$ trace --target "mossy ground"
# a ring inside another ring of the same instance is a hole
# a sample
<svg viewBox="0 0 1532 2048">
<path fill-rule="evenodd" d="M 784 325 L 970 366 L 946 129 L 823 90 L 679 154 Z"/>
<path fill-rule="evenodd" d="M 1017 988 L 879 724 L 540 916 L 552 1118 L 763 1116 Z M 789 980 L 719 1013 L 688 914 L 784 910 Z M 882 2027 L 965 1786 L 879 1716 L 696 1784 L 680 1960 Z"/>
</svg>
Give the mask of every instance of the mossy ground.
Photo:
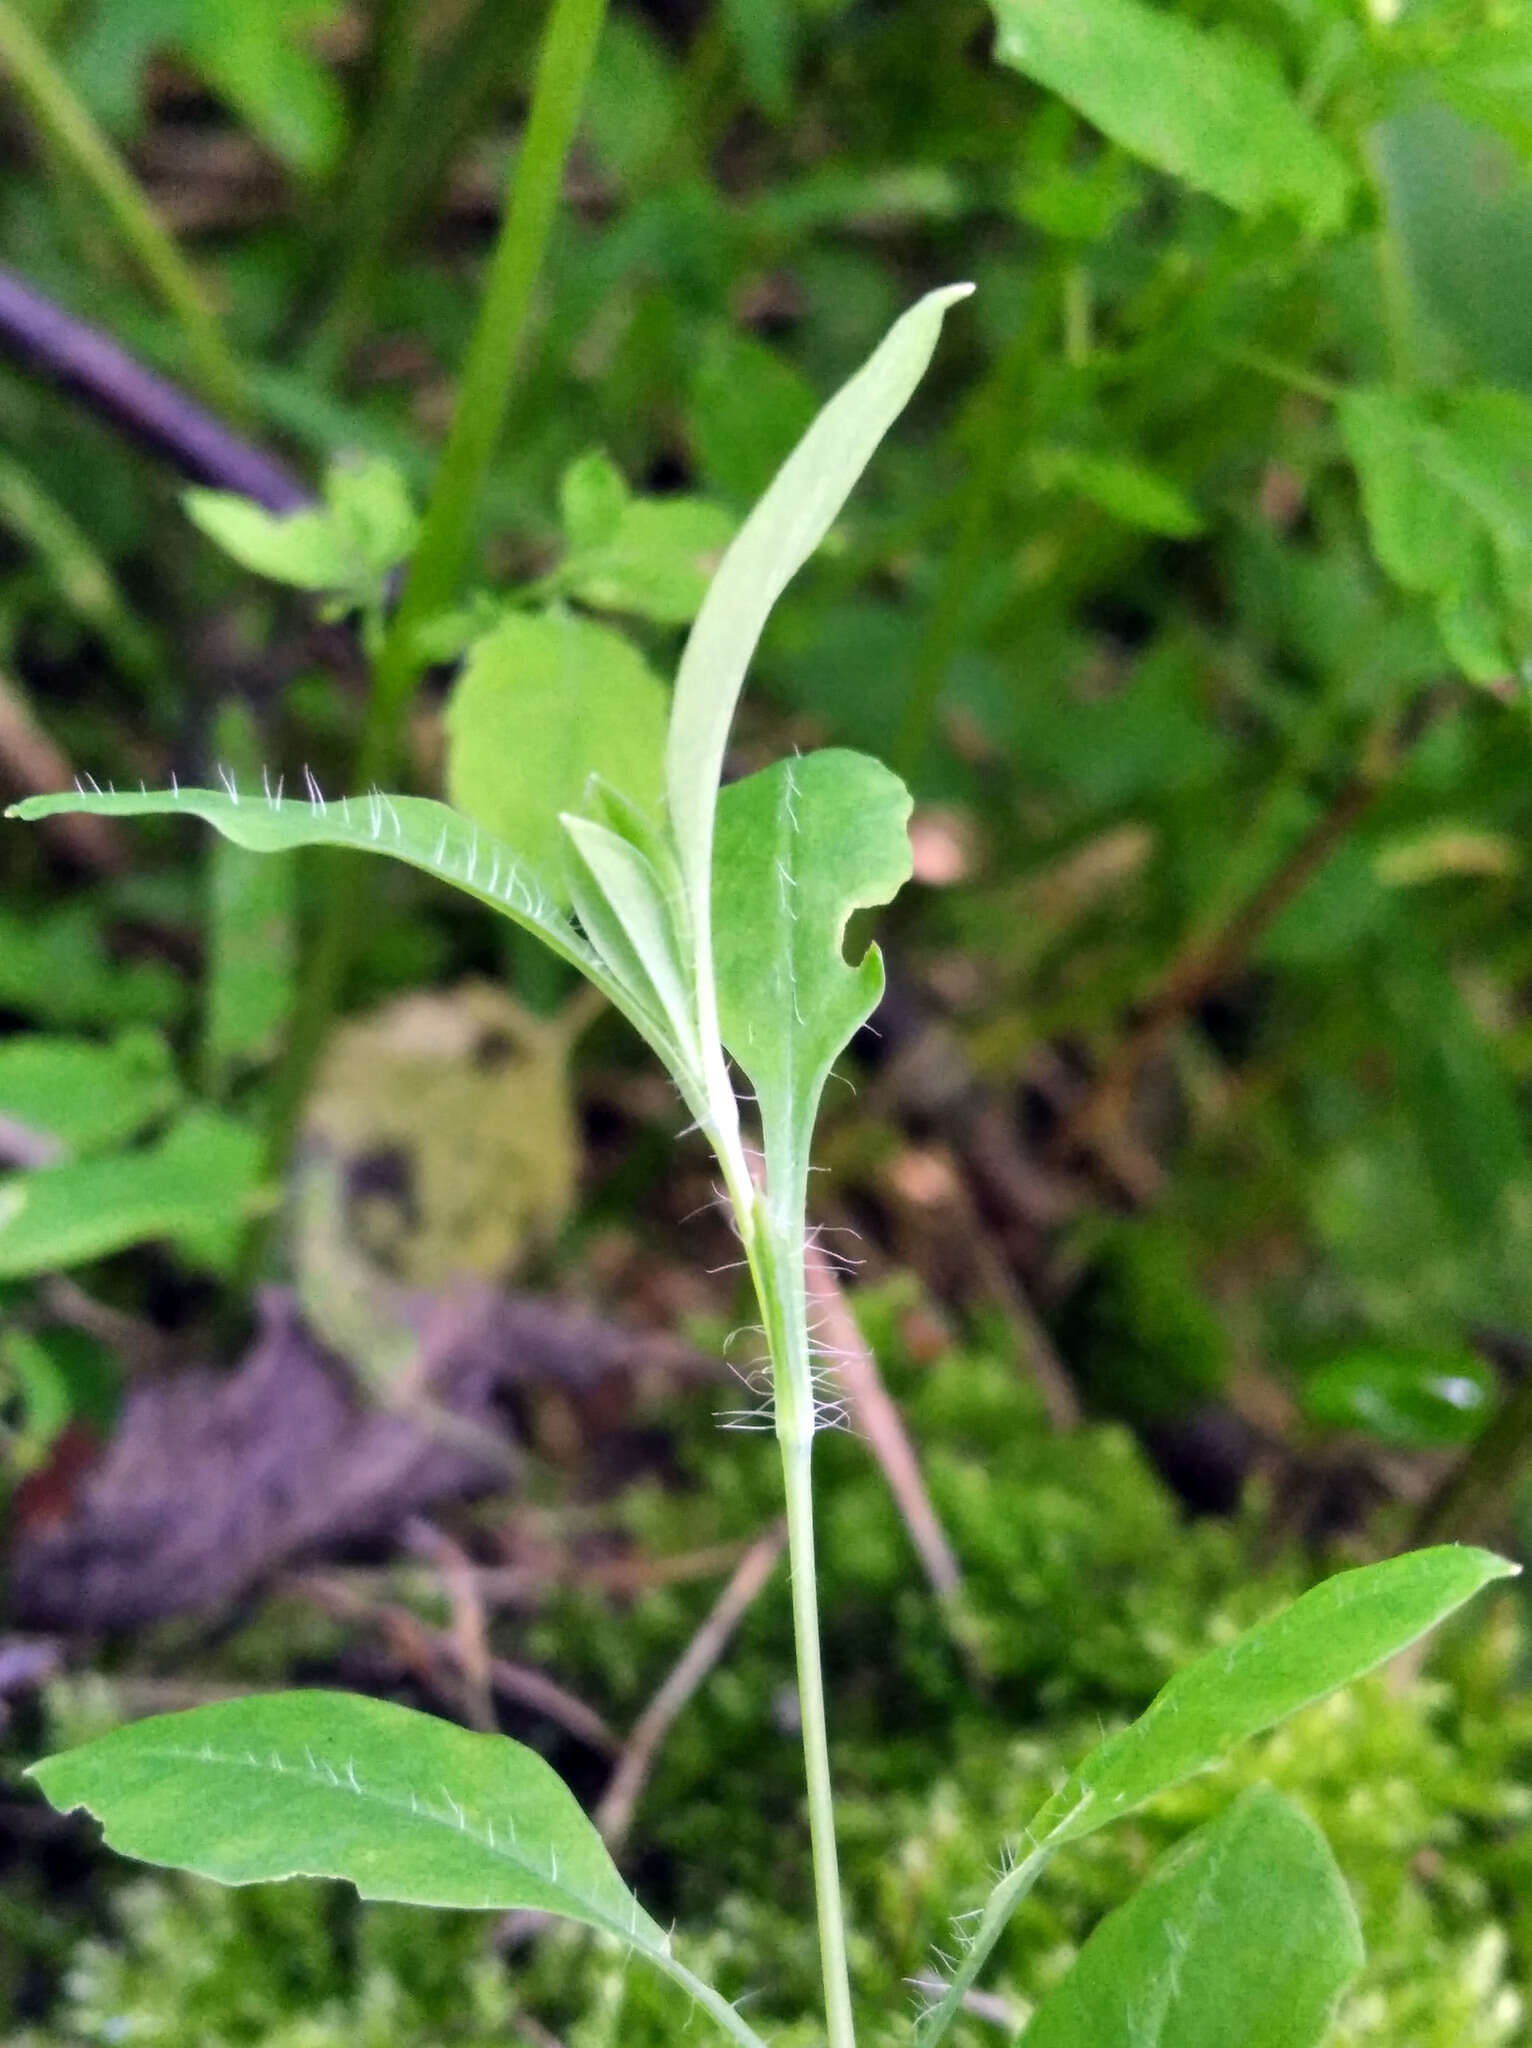
<svg viewBox="0 0 1532 2048">
<path fill-rule="evenodd" d="M 1236 1522 L 1186 1521 L 1120 1427 L 1051 1436 L 1003 1348 L 968 1350 L 921 1368 L 899 1358 L 897 1301 L 886 1302 L 876 1332 L 967 1579 L 968 1620 L 960 1650 L 928 1593 L 865 1445 L 844 1435 L 822 1441 L 824 1608 L 854 1965 L 868 2048 L 908 2038 L 907 2019 L 952 1915 L 974 1906 L 1050 1784 L 1103 1727 L 1134 1713 L 1173 1669 L 1272 1608 L 1327 1566 L 1274 1543 L 1258 1501 Z M 1018 2017 L 1057 1979 L 1099 1915 L 1125 1896 L 1161 1851 L 1253 1778 L 1267 1777 L 1305 1806 L 1327 1831 L 1361 1909 L 1371 1960 L 1341 2014 L 1339 2048 L 1500 2048 L 1523 2038 L 1532 1956 L 1532 1701 L 1520 1685 L 1527 1644 L 1523 1605 L 1514 1590 L 1485 1603 L 1438 1641 L 1428 1666 L 1383 1674 L 1311 1710 L 1231 1764 L 1062 1856 L 1013 1921 L 986 1979 Z M 111 1866 L 77 1926 L 42 1902 L 10 1907 L 11 1942 L 56 1989 L 44 2017 L 9 2039 L 28 2048 L 137 2042 L 206 2048 L 419 2048 L 431 2044 L 670 2048 L 688 2022 L 672 1989 L 581 1935 L 560 1931 L 502 1961 L 483 1919 L 360 1906 L 346 1894 L 301 1884 L 232 1893 Z M 648 1905 L 676 1925 L 692 1965 L 751 2001 L 752 2018 L 782 2048 L 816 2043 L 816 1968 L 795 1732 L 786 1585 L 780 1573 L 669 1740 L 637 1814 L 630 1869 Z M 636 1714 L 705 1613 L 712 1589 L 683 1584 L 619 1606 L 591 1595 L 561 1594 L 521 1645 L 622 1725 Z M 701 1399 L 678 1435 L 680 1482 L 632 1489 L 621 1512 L 643 1549 L 659 1556 L 757 1531 L 775 1510 L 771 1441 L 721 1435 Z M 52 1738 L 65 1741 L 101 1712 L 101 1697 L 59 1689 Z M 228 1652 L 234 1665 L 275 1654 L 270 1618 Z M 956 2030 L 958 2048 L 1005 2038 L 976 2017 Z"/>
</svg>

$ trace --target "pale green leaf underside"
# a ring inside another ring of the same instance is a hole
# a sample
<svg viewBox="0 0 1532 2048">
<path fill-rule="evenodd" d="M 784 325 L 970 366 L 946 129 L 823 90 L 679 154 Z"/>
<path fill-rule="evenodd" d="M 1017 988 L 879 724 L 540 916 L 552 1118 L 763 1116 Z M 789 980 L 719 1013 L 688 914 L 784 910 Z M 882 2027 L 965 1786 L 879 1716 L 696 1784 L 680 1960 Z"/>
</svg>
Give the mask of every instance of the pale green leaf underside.
<svg viewBox="0 0 1532 2048">
<path fill-rule="evenodd" d="M 1328 1846 L 1312 1822 L 1271 1788 L 1258 1785 L 1171 1855 L 1130 1900 L 1100 1923 L 1062 1984 L 1044 2003 L 1023 2036 L 1024 2048 L 1232 2048 L 1316 2048 L 1328 2031 L 1338 1999 L 1365 1959 L 1356 1913 Z"/>
<path fill-rule="evenodd" d="M 843 956 L 844 929 L 853 910 L 889 902 L 910 875 L 909 794 L 896 776 L 868 756 L 832 749 L 784 760 L 720 792 L 714 866 L 714 953 L 723 1040 L 757 1091 L 770 1158 L 804 1158 L 820 1094 L 835 1059 L 875 1006 L 882 989 L 882 960 L 874 948 L 854 967 Z"/>
<path fill-rule="evenodd" d="M 522 1908 L 562 1915 L 624 1940 L 675 1979 L 745 2048 L 760 2046 L 734 2010 L 672 1957 L 667 1938 L 624 1885 L 600 1837 L 565 1785 L 537 1754 L 503 1737 L 479 1734 L 387 1702 L 316 1690 L 252 1696 L 140 1721 L 34 1766 L 31 1773 L 55 1808 L 87 1810 L 101 1822 L 107 1844 L 129 1856 L 235 1885 L 305 1876 L 348 1881 L 363 1898 L 437 1907 L 495 1910 Z"/>
<path fill-rule="evenodd" d="M 1247 214 L 1289 207 L 1322 231 L 1335 231 L 1344 216 L 1352 179 L 1344 157 L 1298 106 L 1264 48 L 1232 33 L 1211 34 L 1164 7 L 1125 0 L 991 0 L 999 30 L 995 56 L 1061 96 L 1122 148 Z"/>
<path fill-rule="evenodd" d="M 184 789 L 152 792 L 72 793 L 30 798 L 11 807 L 5 815 L 29 821 L 73 810 L 120 816 L 186 814 L 206 821 L 235 843 L 261 853 L 319 845 L 390 855 L 433 875 L 537 932 L 557 953 L 606 985 L 591 951 L 557 907 L 538 872 L 508 846 L 449 806 L 427 799 L 373 793 L 365 797 L 301 799 L 275 792 Z"/>
<path fill-rule="evenodd" d="M 729 730 L 747 669 L 771 609 L 793 576 L 819 546 L 886 432 L 906 405 L 931 359 L 946 308 L 969 293 L 971 285 L 956 285 L 929 293 L 898 320 L 873 355 L 816 417 L 736 536 L 712 581 L 683 654 L 675 688 L 666 760 L 669 813 L 682 868 L 699 920 L 708 901 L 714 809 Z"/>
</svg>

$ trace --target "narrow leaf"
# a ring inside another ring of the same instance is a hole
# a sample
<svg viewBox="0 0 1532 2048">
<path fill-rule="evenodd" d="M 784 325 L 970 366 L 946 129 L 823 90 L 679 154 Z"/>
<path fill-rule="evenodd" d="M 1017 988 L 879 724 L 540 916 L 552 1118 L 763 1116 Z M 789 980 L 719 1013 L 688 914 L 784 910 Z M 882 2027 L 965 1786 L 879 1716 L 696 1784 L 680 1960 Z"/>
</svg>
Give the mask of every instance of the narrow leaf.
<svg viewBox="0 0 1532 2048">
<path fill-rule="evenodd" d="M 473 646 L 449 702 L 446 721 L 450 743 L 448 786 L 454 805 L 516 846 L 564 899 L 561 813 L 578 803 L 591 775 L 599 775 L 641 807 L 657 809 L 661 795 L 666 703 L 664 687 L 634 646 L 614 630 L 564 611 L 510 615 Z"/>
<path fill-rule="evenodd" d="M 1324 1837 L 1306 1816 L 1269 1787 L 1256 1786 L 1171 1855 L 1130 1900 L 1100 1923 L 1056 1993 L 1046 2000 L 1023 2036 L 1023 2048 L 1231 2048 L 1316 2048 L 1328 2031 L 1339 1997 L 1365 1960 L 1356 1912 Z"/>
<path fill-rule="evenodd" d="M 1277 208 L 1295 211 L 1317 230 L 1331 233 L 1341 225 L 1352 180 L 1344 157 L 1299 108 L 1267 51 L 1228 30 L 1214 35 L 1145 0 L 990 0 L 999 26 L 996 57 L 1064 98 L 1120 146 L 1154 166 L 1213 195 L 1241 213 L 1260 214 Z"/>
<path fill-rule="evenodd" d="M 834 1060 L 874 1008 L 884 986 L 881 956 L 872 947 L 854 967 L 843 956 L 844 932 L 853 909 L 886 903 L 910 876 L 909 794 L 897 777 L 872 758 L 842 750 L 827 750 L 783 760 L 721 792 L 714 866 L 714 945 L 722 1039 L 755 1087 L 766 1135 L 772 1196 L 793 1199 L 783 1181 L 805 1166 L 818 1101 Z"/>
<path fill-rule="evenodd" d="M 280 792 L 185 789 L 153 792 L 73 793 L 31 798 L 12 806 L 4 815 L 28 821 L 73 810 L 120 816 L 185 814 L 205 820 L 236 844 L 260 852 L 277 852 L 301 846 L 324 845 L 390 855 L 451 884 L 536 932 L 551 948 L 585 972 L 599 971 L 593 955 L 556 905 L 545 882 L 525 858 L 454 809 L 427 799 L 373 793 L 356 799 L 292 798 Z"/>
<path fill-rule="evenodd" d="M 930 293 L 902 316 L 867 363 L 822 410 L 787 460 L 731 545 L 708 591 L 682 657 L 672 709 L 666 758 L 666 791 L 682 869 L 705 947 L 715 805 L 727 738 L 744 678 L 768 615 L 789 581 L 819 545 L 886 432 L 904 408 L 930 361 L 946 309 L 973 288 L 960 284 Z"/>
<path fill-rule="evenodd" d="M 725 2003 L 674 1962 L 665 1935 L 626 1888 L 597 1832 L 561 1780 L 536 1753 L 503 1737 L 477 1734 L 391 1703 L 323 1691 L 298 1691 L 232 1700 L 133 1723 L 33 1767 L 31 1774 L 59 1810 L 87 1809 L 101 1821 L 107 1843 L 128 1855 L 235 1885 L 307 1875 L 349 1881 L 363 1898 L 442 1907 L 533 1910 L 559 1914 L 618 1937 L 679 1979 L 744 2043 L 755 2038 Z"/>
<path fill-rule="evenodd" d="M 1172 1679 L 1138 1720 L 1094 1750 L 1032 1824 L 1032 1832 L 1076 1839 L 1122 1817 L 1157 1794 L 1216 1763 L 1237 1745 L 1366 1673 L 1434 1627 L 1488 1583 L 1516 1574 L 1518 1567 L 1481 1549 L 1446 1544 L 1333 1575 L 1267 1621 L 1247 1631 L 1226 1649 L 1204 1656 Z"/>
</svg>

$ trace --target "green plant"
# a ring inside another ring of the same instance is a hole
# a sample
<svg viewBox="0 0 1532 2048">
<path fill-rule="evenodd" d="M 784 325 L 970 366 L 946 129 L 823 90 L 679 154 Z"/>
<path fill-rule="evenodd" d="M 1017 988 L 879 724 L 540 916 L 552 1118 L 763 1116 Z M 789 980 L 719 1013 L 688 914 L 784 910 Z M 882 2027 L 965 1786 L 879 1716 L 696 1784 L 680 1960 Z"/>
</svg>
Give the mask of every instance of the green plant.
<svg viewBox="0 0 1532 2048">
<path fill-rule="evenodd" d="M 796 1654 L 827 2028 L 831 2048 L 852 2048 L 855 2026 L 840 1893 L 817 1607 L 811 1473 L 820 1374 L 804 1283 L 809 1155 L 819 1099 L 834 1062 L 879 999 L 883 969 L 875 947 L 852 966 L 841 950 L 851 913 L 889 900 L 909 872 L 906 791 L 877 761 L 836 749 L 788 759 L 720 789 L 728 734 L 749 661 L 775 599 L 822 539 L 928 362 L 957 286 L 923 298 L 813 423 L 725 554 L 686 645 L 665 730 L 650 719 L 642 693 L 568 726 L 566 750 L 532 777 L 518 771 L 502 705 L 471 693 L 456 706 L 452 739 L 473 801 L 550 851 L 561 830 L 565 859 L 537 862 L 468 812 L 413 797 L 288 798 L 281 787 L 34 798 L 15 815 L 188 813 L 258 853 L 315 843 L 390 853 L 452 883 L 534 933 L 621 1010 L 656 1051 L 712 1147 L 762 1315 L 787 1507 Z M 741 2044 L 758 2039 L 734 2006 L 693 1974 L 627 1888 L 570 1793 L 534 1752 L 380 1702 L 317 1691 L 236 1700 L 138 1723 L 33 1767 L 55 1805 L 89 1808 L 125 1852 L 236 1883 L 307 1873 L 351 1879 L 365 1896 L 428 1904 L 553 1911 L 615 1936 L 672 1976 Z M 1322 1837 L 1276 1793 L 1257 1792 L 1220 1817 L 1097 1933 L 1032 2030 L 1051 2044 L 1143 2039 L 1133 2015 L 1151 2007 L 1182 2041 L 1242 2039 L 1298 2048 L 1319 2038 L 1360 1956 L 1353 1912 Z M 1142 1718 L 1092 1752 L 1044 1804 L 967 1933 L 946 1987 L 915 2028 L 919 2048 L 943 2039 L 1011 1915 L 1054 1855 L 1218 1760 L 1229 1748 L 1373 1667 L 1512 1567 L 1484 1552 L 1447 1546 L 1339 1575 L 1173 1679 Z M 747 1140 L 730 1060 L 748 1081 L 761 1150 Z M 1274 1964 L 1263 1986 L 1247 1970 L 1253 1927 Z M 569 768 L 583 745 L 594 755 L 573 809 Z M 364 598 L 346 579 L 350 555 L 321 580 Z"/>
</svg>

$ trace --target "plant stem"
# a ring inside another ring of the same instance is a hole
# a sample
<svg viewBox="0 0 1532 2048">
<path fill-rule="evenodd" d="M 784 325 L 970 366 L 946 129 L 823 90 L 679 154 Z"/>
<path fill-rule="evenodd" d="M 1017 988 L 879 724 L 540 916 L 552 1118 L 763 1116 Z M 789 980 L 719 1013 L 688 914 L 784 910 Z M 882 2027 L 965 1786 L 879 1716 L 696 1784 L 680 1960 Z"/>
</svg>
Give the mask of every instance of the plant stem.
<svg viewBox="0 0 1532 2048">
<path fill-rule="evenodd" d="M 422 666 L 414 644 L 420 624 L 453 600 L 465 564 L 485 481 L 502 434 L 513 379 L 523 350 L 532 299 L 562 187 L 563 175 L 605 12 L 606 0 L 553 0 L 540 52 L 529 118 L 507 194 L 505 216 L 478 320 L 462 373 L 456 409 L 423 527 L 377 673 L 371 752 L 385 754 Z M 363 769 L 372 767 L 364 739 Z"/>
<path fill-rule="evenodd" d="M 130 170 L 80 101 L 43 42 L 9 0 L 0 0 L 0 58 L 41 130 L 95 192 L 142 269 L 179 322 L 196 375 L 205 395 L 232 413 L 242 413 L 246 406 L 243 376 L 194 275 L 172 237 L 168 234 Z"/>
<path fill-rule="evenodd" d="M 776 1428 L 783 1471 L 799 1706 L 829 2048 L 854 2048 L 855 2041 L 835 1831 L 819 1627 L 812 1490 L 814 1416 L 805 1259 L 806 1175 L 787 1174 L 789 1192 L 774 1204 L 757 1196 L 740 1220 L 771 1356 Z"/>
<path fill-rule="evenodd" d="M 391 779 L 410 699 L 423 667 L 416 646 L 417 628 L 455 597 L 468 554 L 483 487 L 498 444 L 524 342 L 532 294 L 541 267 L 571 143 L 607 0 L 553 0 L 541 47 L 524 141 L 513 171 L 490 275 L 464 368 L 455 413 L 400 601 L 374 667 L 353 779 L 360 789 Z M 358 862 L 329 862 L 322 920 L 305 974 L 305 1004 L 297 1017 L 274 1100 L 267 1147 L 267 1173 L 280 1173 L 290 1154 L 310 1082 L 366 921 L 363 909 L 367 879 Z"/>
<path fill-rule="evenodd" d="M 807 1436 L 798 1444 L 782 1443 L 796 1661 L 821 1960 L 830 2048 L 854 2048 L 854 2033 L 838 1864 L 819 1633 L 810 1446 Z"/>
</svg>

